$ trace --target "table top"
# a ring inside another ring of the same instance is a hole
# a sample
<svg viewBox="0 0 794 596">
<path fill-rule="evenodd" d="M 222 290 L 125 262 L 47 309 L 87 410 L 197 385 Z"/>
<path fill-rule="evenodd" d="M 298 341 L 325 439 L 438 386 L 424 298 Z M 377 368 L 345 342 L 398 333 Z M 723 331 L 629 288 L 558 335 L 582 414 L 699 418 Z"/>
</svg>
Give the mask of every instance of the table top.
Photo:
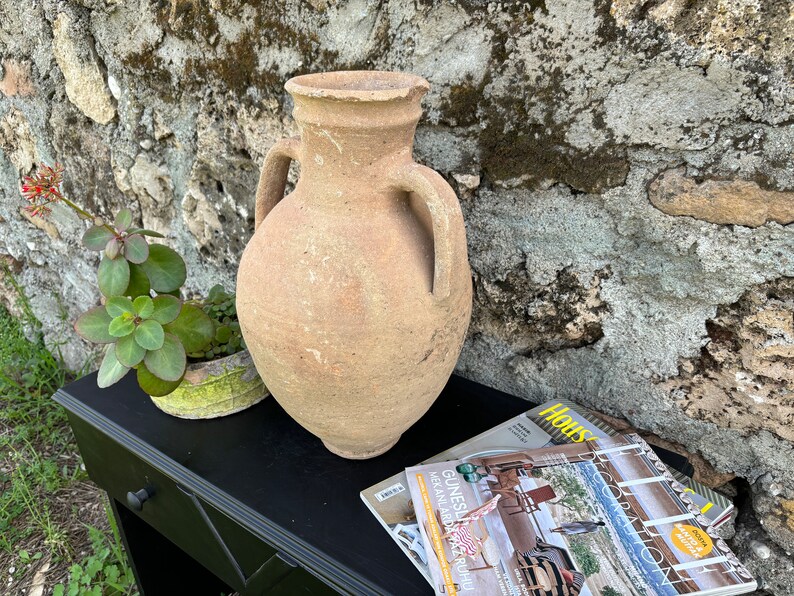
<svg viewBox="0 0 794 596">
<path fill-rule="evenodd" d="M 74 414 L 104 432 L 257 535 L 295 559 L 335 587 L 355 593 L 432 594 L 432 589 L 359 498 L 362 490 L 533 407 L 532 403 L 453 375 L 432 408 L 386 454 L 364 461 L 345 460 L 327 451 L 320 441 L 290 418 L 271 396 L 244 412 L 211 420 L 182 420 L 161 412 L 138 387 L 133 373 L 109 389 L 96 388 L 96 374 L 91 374 L 58 391 L 54 398 Z"/>
</svg>

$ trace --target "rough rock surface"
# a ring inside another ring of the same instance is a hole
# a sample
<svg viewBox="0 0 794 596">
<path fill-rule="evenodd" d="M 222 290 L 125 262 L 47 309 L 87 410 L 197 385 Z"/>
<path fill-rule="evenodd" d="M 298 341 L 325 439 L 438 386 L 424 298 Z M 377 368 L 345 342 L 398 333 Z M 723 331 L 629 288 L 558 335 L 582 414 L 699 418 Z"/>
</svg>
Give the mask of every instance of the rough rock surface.
<svg viewBox="0 0 794 596">
<path fill-rule="evenodd" d="M 53 50 L 56 61 L 64 76 L 66 93 L 69 99 L 88 117 L 100 124 L 107 124 L 115 115 L 115 109 L 91 40 L 83 34 L 84 30 L 70 17 L 68 12 L 61 12 L 53 23 Z"/>
<path fill-rule="evenodd" d="M 718 306 L 716 318 L 706 320 L 706 330 L 710 341 L 702 347 L 697 357 L 681 360 L 678 375 L 663 381 L 660 386 L 667 390 L 676 405 L 691 417 L 750 433 L 765 430 L 794 443 L 794 298 L 794 278 L 781 278 L 771 282 L 750 287 L 735 304 Z"/>
<path fill-rule="evenodd" d="M 416 140 L 415 155 L 457 187 L 464 210 L 475 286 L 475 315 L 458 369 L 463 375 L 533 399 L 570 397 L 681 446 L 707 463 L 715 483 L 736 476 L 726 488 L 739 496 L 735 544 L 775 595 L 794 594 L 792 500 L 794 496 L 790 357 L 794 231 L 789 219 L 770 216 L 774 204 L 794 192 L 794 48 L 789 3 L 776 1 L 588 0 L 533 0 L 529 2 L 324 0 L 243 2 L 239 0 L 77 0 L 0 3 L 0 257 L 11 264 L 49 334 L 72 366 L 81 366 L 90 348 L 74 338 L 67 321 L 97 300 L 94 257 L 78 251 L 77 238 L 83 224 L 69 212 L 57 208 L 50 228 L 34 226 L 20 214 L 19 179 L 39 160 L 61 160 L 67 167 L 67 191 L 79 202 L 105 216 L 123 204 L 131 206 L 138 220 L 168 233 L 170 243 L 186 255 L 192 292 L 233 281 L 241 250 L 252 230 L 254 189 L 264 153 L 276 139 L 295 133 L 282 83 L 292 75 L 321 70 L 375 68 L 414 71 L 433 84 Z M 662 173 L 683 172 L 687 193 L 698 209 L 691 217 L 674 217 L 654 206 L 648 190 Z M 718 191 L 730 200 L 728 219 L 704 215 L 704 200 Z"/>
<path fill-rule="evenodd" d="M 30 77 L 30 66 L 26 63 L 8 59 L 3 61 L 2 66 L 3 77 L 0 81 L 0 93 L 8 97 L 33 95 L 34 89 Z"/>
<path fill-rule="evenodd" d="M 721 224 L 733 224 L 756 227 L 772 221 L 785 225 L 794 222 L 794 192 L 785 192 L 761 189 L 756 182 L 737 180 L 718 181 L 708 180 L 698 184 L 695 180 L 686 177 L 680 169 L 663 172 L 649 187 L 649 198 L 651 203 L 666 214 L 688 216 L 712 223 Z"/>
</svg>

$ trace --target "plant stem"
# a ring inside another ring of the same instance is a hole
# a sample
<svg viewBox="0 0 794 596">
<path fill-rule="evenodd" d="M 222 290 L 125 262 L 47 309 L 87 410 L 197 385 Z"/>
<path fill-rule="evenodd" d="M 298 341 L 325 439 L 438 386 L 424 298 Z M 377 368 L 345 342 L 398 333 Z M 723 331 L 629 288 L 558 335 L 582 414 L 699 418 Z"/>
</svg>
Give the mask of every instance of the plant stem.
<svg viewBox="0 0 794 596">
<path fill-rule="evenodd" d="M 87 219 L 93 220 L 97 219 L 97 217 L 86 211 L 59 193 L 58 193 L 60 199 L 68 206 L 81 215 Z M 116 236 L 119 234 L 112 227 L 105 223 L 103 223 L 103 227 L 104 227 L 111 232 Z"/>
</svg>

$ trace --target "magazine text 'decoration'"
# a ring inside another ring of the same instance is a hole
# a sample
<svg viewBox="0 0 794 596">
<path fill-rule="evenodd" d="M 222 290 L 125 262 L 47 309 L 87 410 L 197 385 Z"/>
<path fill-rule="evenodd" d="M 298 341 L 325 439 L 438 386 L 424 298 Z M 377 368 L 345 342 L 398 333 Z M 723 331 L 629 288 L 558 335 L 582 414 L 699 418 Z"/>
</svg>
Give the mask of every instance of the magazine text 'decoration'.
<svg viewBox="0 0 794 596">
<path fill-rule="evenodd" d="M 573 402 L 566 400 L 553 400 L 531 410 L 526 414 L 535 424 L 548 433 L 556 444 L 594 440 L 604 437 L 618 435 L 617 431 Z M 728 498 L 674 469 L 667 468 L 677 481 L 681 483 L 701 512 L 715 528 L 729 519 L 734 505 Z"/>
<path fill-rule="evenodd" d="M 475 594 L 554 596 L 674 596 L 680 594 L 730 595 L 754 591 L 756 582 L 715 532 L 681 484 L 674 480 L 665 466 L 638 435 L 624 435 L 557 446 L 455 460 L 408 468 L 406 474 L 433 586 L 438 595 Z"/>
</svg>

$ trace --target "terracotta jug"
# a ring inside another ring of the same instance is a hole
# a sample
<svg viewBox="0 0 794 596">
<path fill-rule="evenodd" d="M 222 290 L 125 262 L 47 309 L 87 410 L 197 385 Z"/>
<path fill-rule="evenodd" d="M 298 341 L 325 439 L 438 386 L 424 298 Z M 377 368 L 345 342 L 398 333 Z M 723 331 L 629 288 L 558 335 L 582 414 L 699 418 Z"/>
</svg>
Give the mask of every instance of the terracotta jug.
<svg viewBox="0 0 794 596">
<path fill-rule="evenodd" d="M 421 114 L 420 101 L 430 86 L 424 78 L 404 73 L 357 71 L 304 75 L 289 80 L 285 87 L 294 99 L 294 114 L 301 136 L 276 142 L 265 158 L 256 198 L 255 231 L 242 256 L 237 280 L 237 308 L 242 331 L 257 368 L 276 401 L 303 427 L 320 438 L 330 451 L 347 458 L 371 458 L 388 450 L 427 410 L 443 388 L 457 361 L 471 315 L 471 282 L 462 212 L 453 190 L 438 173 L 412 161 L 413 136 Z M 300 162 L 300 175 L 294 192 L 283 198 L 290 161 Z"/>
</svg>

